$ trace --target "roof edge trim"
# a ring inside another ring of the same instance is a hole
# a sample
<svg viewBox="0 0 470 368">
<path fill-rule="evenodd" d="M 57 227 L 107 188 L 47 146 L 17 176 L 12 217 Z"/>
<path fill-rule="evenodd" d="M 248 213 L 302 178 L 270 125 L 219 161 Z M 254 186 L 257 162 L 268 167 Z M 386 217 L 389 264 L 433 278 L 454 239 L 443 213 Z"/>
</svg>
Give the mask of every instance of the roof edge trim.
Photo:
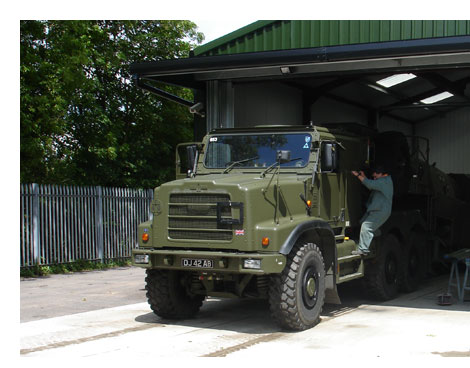
<svg viewBox="0 0 470 368">
<path fill-rule="evenodd" d="M 292 65 L 308 63 L 328 62 L 370 58 L 397 57 L 402 56 L 445 53 L 466 52 L 470 51 L 470 36 L 449 37 L 401 41 L 392 41 L 380 43 L 336 46 L 275 51 L 196 57 L 183 59 L 152 61 L 131 64 L 130 69 L 131 74 L 136 74 L 140 76 L 152 77 L 164 75 L 198 73 L 209 71 L 231 70 L 282 65 Z"/>
</svg>

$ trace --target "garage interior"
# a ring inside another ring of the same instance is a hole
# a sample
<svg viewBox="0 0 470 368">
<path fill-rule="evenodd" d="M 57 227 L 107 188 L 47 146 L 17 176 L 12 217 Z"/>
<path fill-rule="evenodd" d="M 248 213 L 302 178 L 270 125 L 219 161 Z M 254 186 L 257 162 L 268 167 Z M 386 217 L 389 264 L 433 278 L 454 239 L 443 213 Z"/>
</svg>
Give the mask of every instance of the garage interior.
<svg viewBox="0 0 470 368">
<path fill-rule="evenodd" d="M 358 123 L 380 131 L 397 130 L 407 135 L 418 135 L 428 139 L 430 146 L 429 160 L 446 173 L 470 174 L 470 134 L 467 128 L 470 121 L 470 21 L 258 21 L 219 39 L 196 48 L 190 58 L 132 64 L 131 71 L 141 86 L 159 95 L 189 106 L 195 117 L 195 139 L 200 140 L 206 132 L 218 127 L 241 127 L 261 125 L 292 125 L 344 123 Z M 164 91 L 165 85 L 175 85 L 193 89 L 195 101 L 185 101 Z M 309 22 L 310 45 L 306 40 L 305 22 Z M 285 41 L 288 33 L 290 42 Z M 393 33 L 398 28 L 402 31 Z"/>
</svg>

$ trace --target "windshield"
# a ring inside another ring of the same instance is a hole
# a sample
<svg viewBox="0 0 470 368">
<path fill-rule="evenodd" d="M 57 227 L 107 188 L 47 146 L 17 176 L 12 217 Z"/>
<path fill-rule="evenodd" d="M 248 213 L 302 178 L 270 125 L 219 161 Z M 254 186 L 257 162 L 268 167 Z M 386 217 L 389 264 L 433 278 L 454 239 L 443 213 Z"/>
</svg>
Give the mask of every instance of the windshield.
<svg viewBox="0 0 470 368">
<path fill-rule="evenodd" d="M 209 143 L 205 157 L 205 166 L 208 168 L 226 168 L 235 163 L 237 163 L 235 167 L 252 168 L 265 168 L 275 163 L 277 159 L 277 151 L 282 150 L 287 150 L 291 152 L 291 161 L 281 164 L 282 167 L 305 167 L 308 163 L 311 144 L 311 135 L 307 133 L 298 133 L 296 134 L 271 134 L 249 135 L 217 135 L 210 137 Z"/>
</svg>

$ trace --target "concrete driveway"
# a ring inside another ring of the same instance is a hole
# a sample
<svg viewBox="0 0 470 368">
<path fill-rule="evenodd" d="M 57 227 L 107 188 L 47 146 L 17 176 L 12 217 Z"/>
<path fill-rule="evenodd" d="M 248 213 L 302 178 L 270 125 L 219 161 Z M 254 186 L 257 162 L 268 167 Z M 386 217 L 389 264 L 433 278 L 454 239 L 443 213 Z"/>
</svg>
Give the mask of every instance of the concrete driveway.
<svg viewBox="0 0 470 368">
<path fill-rule="evenodd" d="M 36 278 L 23 278 L 20 283 L 20 301 L 21 305 L 20 318 L 21 322 L 26 322 L 41 319 L 68 315 L 83 312 L 137 303 L 145 302 L 145 270 L 134 267 L 121 267 L 107 270 L 54 275 Z"/>
<path fill-rule="evenodd" d="M 270 317 L 267 302 L 253 300 L 227 300 L 208 298 L 195 319 L 179 321 L 164 320 L 154 315 L 145 300 L 144 272 L 136 267 L 115 270 L 99 271 L 21 281 L 20 353 L 22 357 L 62 358 L 69 360 L 75 357 L 86 357 L 124 360 L 157 358 L 170 360 L 200 357 L 225 357 L 229 359 L 248 359 L 263 359 L 274 363 L 302 361 L 349 362 L 353 367 L 366 360 L 384 363 L 398 360 L 437 361 L 451 357 L 466 363 L 470 362 L 470 302 L 443 307 L 436 304 L 437 296 L 447 289 L 447 276 L 431 280 L 418 291 L 384 303 L 372 303 L 363 297 L 357 284 L 342 287 L 340 292 L 343 302 L 342 306 L 326 305 L 323 311 L 321 324 L 312 329 L 301 332 L 288 332 L 280 330 Z"/>
</svg>

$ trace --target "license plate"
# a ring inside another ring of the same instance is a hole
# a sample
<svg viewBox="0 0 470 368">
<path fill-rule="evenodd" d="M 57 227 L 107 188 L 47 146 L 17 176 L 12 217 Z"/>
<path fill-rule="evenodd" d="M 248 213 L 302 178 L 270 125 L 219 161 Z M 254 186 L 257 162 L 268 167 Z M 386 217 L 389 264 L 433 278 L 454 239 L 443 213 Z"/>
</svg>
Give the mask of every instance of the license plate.
<svg viewBox="0 0 470 368">
<path fill-rule="evenodd" d="M 181 260 L 181 264 L 183 267 L 187 267 L 200 268 L 209 269 L 214 267 L 214 261 L 209 259 L 191 259 L 184 258 Z"/>
</svg>

